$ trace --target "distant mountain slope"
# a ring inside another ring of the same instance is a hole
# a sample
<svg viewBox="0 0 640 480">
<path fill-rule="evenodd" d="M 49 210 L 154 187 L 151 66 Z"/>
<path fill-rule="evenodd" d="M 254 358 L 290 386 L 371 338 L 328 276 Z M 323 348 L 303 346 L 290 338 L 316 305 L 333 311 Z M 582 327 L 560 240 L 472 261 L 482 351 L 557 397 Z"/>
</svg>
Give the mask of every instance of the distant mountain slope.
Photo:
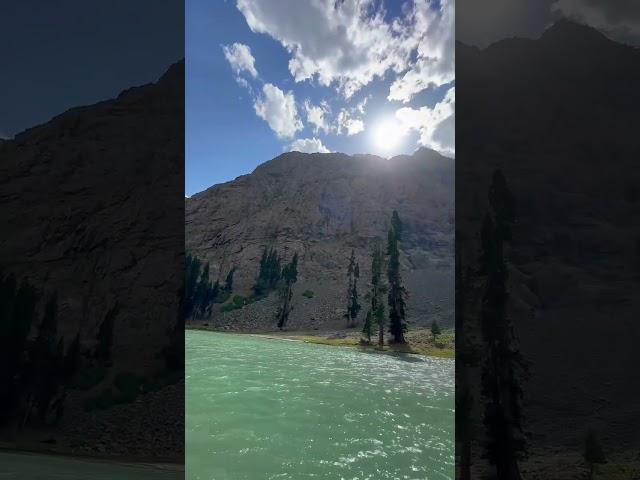
<svg viewBox="0 0 640 480">
<path fill-rule="evenodd" d="M 370 273 L 370 250 L 376 237 L 385 242 L 392 211 L 396 208 L 405 224 L 406 235 L 403 244 L 403 273 L 410 295 L 408 314 L 410 321 L 425 324 L 435 316 L 448 325 L 452 324 L 453 288 L 454 160 L 422 148 L 411 156 L 399 156 L 388 160 L 368 155 L 286 153 L 258 167 L 254 172 L 227 183 L 215 186 L 186 200 L 185 234 L 187 251 L 211 263 L 213 276 L 223 281 L 229 269 L 236 268 L 234 284 L 237 293 L 248 295 L 257 275 L 260 257 L 265 247 L 275 247 L 284 258 L 290 258 L 296 251 L 300 256 L 300 274 L 294 295 L 294 308 L 289 324 L 290 328 L 344 327 L 345 298 L 347 285 L 346 268 L 350 251 L 354 248 L 361 270 L 360 291 L 363 298 Z M 221 324 L 240 329 L 269 329 L 274 327 L 273 308 L 266 299 L 237 312 L 215 315 Z M 306 288 L 315 291 L 314 299 L 306 299 L 300 295 Z"/>
<path fill-rule="evenodd" d="M 49 435 L 55 438 L 59 449 L 67 449 L 74 435 L 86 445 L 75 452 L 182 459 L 182 417 L 159 421 L 158 409 L 145 408 L 125 420 L 128 405 L 119 406 L 121 417 L 117 420 L 102 411 L 84 412 L 83 402 L 111 387 L 117 373 L 126 372 L 151 379 L 165 371 L 162 350 L 174 341 L 172 333 L 179 315 L 178 293 L 183 277 L 182 197 L 184 162 L 184 61 L 172 66 L 156 83 L 128 89 L 116 98 L 93 105 L 74 108 L 43 124 L 20 133 L 13 139 L 0 142 L 0 218 L 0 271 L 27 280 L 42 292 L 42 299 L 56 292 L 59 306 L 57 336 L 64 339 L 65 350 L 78 333 L 82 350 L 89 352 L 96 348 L 98 329 L 109 311 L 115 311 L 111 359 L 112 365 L 94 387 L 86 391 L 74 390 L 68 393 L 61 422 Z M 159 444 L 153 447 L 147 445 L 148 425 L 153 419 Z M 123 442 L 117 441 L 102 427 L 111 422 Z M 172 394 L 173 408 L 181 411 L 180 397 Z M 104 450 L 95 451 L 98 442 Z"/>
<path fill-rule="evenodd" d="M 640 418 L 634 400 L 640 393 L 637 382 L 629 378 L 630 367 L 638 363 L 638 303 L 634 298 L 640 276 L 640 192 L 638 116 L 640 109 L 640 49 L 613 42 L 592 28 L 561 20 L 536 40 L 506 39 L 483 49 L 458 44 L 456 50 L 457 119 L 456 236 L 464 265 L 471 271 L 477 262 L 481 221 L 488 207 L 487 191 L 493 169 L 502 168 L 515 197 L 517 221 L 509 257 L 512 261 L 510 310 L 525 358 L 531 362 L 532 379 L 524 384 L 526 425 L 532 450 L 539 452 L 558 444 L 578 452 L 587 425 L 596 422 L 607 446 L 638 445 L 637 424 Z M 478 322 L 477 310 L 468 309 L 468 323 Z"/>
</svg>

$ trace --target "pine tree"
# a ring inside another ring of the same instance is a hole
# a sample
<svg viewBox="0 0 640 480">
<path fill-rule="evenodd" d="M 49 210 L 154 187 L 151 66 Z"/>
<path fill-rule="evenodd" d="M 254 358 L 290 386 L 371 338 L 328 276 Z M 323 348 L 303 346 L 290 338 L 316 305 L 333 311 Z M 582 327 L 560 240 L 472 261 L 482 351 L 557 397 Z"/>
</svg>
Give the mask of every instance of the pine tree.
<svg viewBox="0 0 640 480">
<path fill-rule="evenodd" d="M 206 316 L 210 303 L 210 295 L 211 287 L 209 277 L 210 268 L 209 263 L 205 263 L 198 281 L 198 283 L 195 289 L 194 301 L 193 316 L 202 318 Z"/>
<path fill-rule="evenodd" d="M 225 285 L 224 289 L 228 292 L 232 292 L 233 290 L 233 279 L 236 269 L 234 266 L 229 272 L 226 277 L 225 281 Z"/>
<path fill-rule="evenodd" d="M 119 311 L 119 307 L 116 303 L 112 308 L 109 309 L 99 329 L 97 336 L 97 344 L 95 354 L 96 358 L 105 362 L 109 362 L 111 358 L 111 349 L 113 341 L 114 321 Z"/>
<path fill-rule="evenodd" d="M 431 331 L 433 338 L 434 343 L 436 342 L 437 338 L 437 336 L 441 334 L 441 330 L 439 325 L 435 319 L 432 322 L 431 327 Z"/>
<path fill-rule="evenodd" d="M 365 320 L 362 331 L 362 333 L 366 339 L 366 343 L 369 344 L 371 343 L 372 330 L 373 318 L 371 309 L 370 308 L 367 312 Z"/>
<path fill-rule="evenodd" d="M 276 250 L 274 249 L 268 250 L 265 246 L 259 265 L 259 273 L 253 288 L 256 298 L 266 294 L 273 289 L 277 287 L 279 282 L 281 279 L 281 260 Z"/>
<path fill-rule="evenodd" d="M 74 338 L 70 345 L 64 358 L 64 367 L 63 365 L 64 376 L 67 380 L 71 379 L 77 371 L 79 367 L 80 361 L 80 338 L 78 333 Z"/>
<path fill-rule="evenodd" d="M 359 276 L 359 266 L 355 259 L 355 254 L 353 248 L 352 250 L 347 271 L 348 280 L 347 299 L 347 311 L 345 315 L 347 319 L 347 327 L 350 328 L 355 326 L 355 320 L 361 308 L 361 306 L 358 301 L 357 283 Z"/>
<path fill-rule="evenodd" d="M 482 392 L 486 399 L 484 418 L 487 439 L 485 445 L 486 457 L 496 466 L 497 480 L 521 479 L 518 463 L 526 448 L 521 423 L 521 414 L 522 392 L 520 385 L 521 380 L 527 373 L 526 365 L 517 348 L 512 325 L 506 314 L 508 273 L 504 255 L 504 244 L 509 226 L 513 221 L 513 217 L 507 214 L 509 210 L 497 206 L 504 204 L 496 198 L 507 198 L 506 183 L 502 184 L 501 175 L 494 175 L 494 182 L 491 186 L 489 195 L 492 209 L 483 222 L 481 236 L 482 244 L 481 271 L 486 277 L 481 306 L 481 327 L 487 355 L 482 372 Z"/>
<path fill-rule="evenodd" d="M 460 244 L 456 243 L 455 272 L 455 319 L 456 341 L 456 393 L 455 397 L 456 409 L 455 436 L 457 445 L 456 449 L 460 452 L 460 480 L 471 480 L 472 446 L 475 416 L 472 411 L 474 400 L 471 390 L 469 368 L 477 366 L 479 356 L 466 337 L 467 328 L 465 314 L 465 292 L 467 291 L 466 278 L 463 274 L 462 261 L 460 251 Z"/>
<path fill-rule="evenodd" d="M 378 345 L 381 349 L 384 344 L 384 323 L 385 317 L 383 297 L 384 289 L 382 274 L 384 267 L 384 256 L 381 245 L 378 239 L 374 245 L 372 252 L 371 283 L 371 311 L 372 319 L 378 327 Z"/>
<path fill-rule="evenodd" d="M 196 292 L 201 271 L 201 263 L 199 259 L 187 253 L 185 260 L 185 276 L 184 299 L 183 308 L 184 306 L 184 317 L 188 318 L 192 317 L 196 304 L 195 298 L 196 296 Z"/>
<path fill-rule="evenodd" d="M 398 244 L 402 226 L 397 212 L 394 210 L 392 217 L 392 226 L 388 233 L 388 239 L 387 252 L 389 256 L 388 268 L 387 272 L 389 285 L 388 301 L 389 309 L 389 321 L 390 319 L 389 332 L 393 338 L 394 343 L 402 344 L 406 343 L 404 335 L 407 329 L 405 321 L 405 304 L 406 290 L 403 285 L 400 273 L 399 252 Z M 396 232 L 396 228 L 401 229 Z"/>
<path fill-rule="evenodd" d="M 24 280 L 18 285 L 14 274 L 5 275 L 0 274 L 0 425 L 4 425 L 14 417 L 18 402 L 27 386 L 28 381 L 23 374 L 25 367 L 25 352 L 28 346 L 28 336 L 36 316 L 35 307 L 38 301 L 38 296 L 34 287 Z"/>
<path fill-rule="evenodd" d="M 298 253 L 295 253 L 290 263 L 284 266 L 281 274 L 282 284 L 280 288 L 280 304 L 276 315 L 278 328 L 283 329 L 286 325 L 291 309 L 291 300 L 293 296 L 292 286 L 297 280 Z"/>
<path fill-rule="evenodd" d="M 589 468 L 589 478 L 592 479 L 598 464 L 603 464 L 607 462 L 604 452 L 596 433 L 593 429 L 588 429 L 585 437 L 583 457 Z"/>
<path fill-rule="evenodd" d="M 35 411 L 37 423 L 44 424 L 51 402 L 54 397 L 59 384 L 62 371 L 61 361 L 63 357 L 64 343 L 62 338 L 57 341 L 58 305 L 57 296 L 54 292 L 50 297 L 45 306 L 43 319 L 39 327 L 36 338 L 30 353 L 31 363 L 29 376 L 32 382 L 31 391 L 28 397 L 23 424 L 30 422 L 32 407 Z"/>
<path fill-rule="evenodd" d="M 395 237 L 398 241 L 402 241 L 403 225 L 397 212 L 395 209 L 392 214 L 391 223 L 392 230 L 394 233 Z"/>
</svg>

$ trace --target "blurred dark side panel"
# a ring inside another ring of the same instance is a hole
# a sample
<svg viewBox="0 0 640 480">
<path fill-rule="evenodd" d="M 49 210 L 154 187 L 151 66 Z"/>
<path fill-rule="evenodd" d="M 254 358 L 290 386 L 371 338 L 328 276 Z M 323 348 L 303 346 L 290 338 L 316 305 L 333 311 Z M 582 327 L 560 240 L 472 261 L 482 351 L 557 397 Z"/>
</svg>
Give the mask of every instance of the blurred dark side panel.
<svg viewBox="0 0 640 480">
<path fill-rule="evenodd" d="M 183 2 L 168 2 L 154 9 L 154 1 L 89 6 L 75 1 L 59 5 L 54 15 L 47 4 L 4 7 L 4 44 L 33 58 L 5 51 L 3 69 L 11 69 L 3 84 L 4 112 L 0 106 L 4 136 L 0 145 L 0 447 L 141 461 L 184 462 L 184 366 L 180 300 L 184 253 L 184 121 Z M 29 31 L 38 37 L 41 47 L 30 45 Z M 40 111 L 28 93 L 42 99 Z M 105 74 L 105 65 L 118 70 L 117 74 Z M 82 98 L 90 99 L 87 105 L 73 103 Z M 47 69 L 52 63 L 60 65 L 60 71 Z M 51 119 L 50 108 L 60 108 Z"/>
<path fill-rule="evenodd" d="M 637 39 L 620 33 L 615 25 L 591 24 L 575 10 L 561 12 L 562 2 L 546 2 L 550 12 L 536 35 L 515 20 L 513 28 L 502 23 L 503 32 L 478 34 L 478 44 L 473 44 L 474 32 L 464 30 L 473 7 L 469 2 L 458 3 L 458 37 L 468 40 L 456 47 L 457 118 L 456 147 L 457 352 L 456 378 L 457 478 L 590 478 L 640 478 L 640 397 L 638 299 L 640 276 L 640 137 L 637 130 L 640 107 L 640 52 Z M 612 5 L 589 2 L 606 13 Z M 487 28 L 498 28 L 487 20 Z"/>
</svg>

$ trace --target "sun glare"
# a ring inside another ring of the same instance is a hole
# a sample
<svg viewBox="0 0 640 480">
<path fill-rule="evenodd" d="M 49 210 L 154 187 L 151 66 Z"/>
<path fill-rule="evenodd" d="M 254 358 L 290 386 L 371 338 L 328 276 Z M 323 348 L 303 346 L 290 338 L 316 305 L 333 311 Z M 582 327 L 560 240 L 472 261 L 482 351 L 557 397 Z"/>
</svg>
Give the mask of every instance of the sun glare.
<svg viewBox="0 0 640 480">
<path fill-rule="evenodd" d="M 395 118 L 388 118 L 379 122 L 374 128 L 372 132 L 372 141 L 377 150 L 389 151 L 397 147 L 406 133 L 405 129 L 402 126 Z"/>
</svg>

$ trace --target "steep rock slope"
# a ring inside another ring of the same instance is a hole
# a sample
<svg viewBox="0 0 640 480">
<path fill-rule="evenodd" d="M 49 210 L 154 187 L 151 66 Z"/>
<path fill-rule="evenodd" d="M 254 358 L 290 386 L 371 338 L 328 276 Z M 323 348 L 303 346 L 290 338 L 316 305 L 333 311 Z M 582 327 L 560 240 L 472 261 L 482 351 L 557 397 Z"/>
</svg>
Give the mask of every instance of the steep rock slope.
<svg viewBox="0 0 640 480">
<path fill-rule="evenodd" d="M 64 431 L 84 432 L 85 452 L 111 454 L 138 453 L 148 434 L 137 427 L 133 417 L 110 425 L 115 435 L 90 425 L 101 422 L 102 411 L 87 413 L 82 408 L 83 400 L 109 387 L 117 373 L 125 371 L 151 379 L 165 368 L 161 352 L 171 341 L 179 312 L 177 295 L 183 278 L 183 206 L 182 202 L 184 153 L 184 61 L 174 65 L 155 83 L 126 90 L 116 98 L 93 105 L 71 109 L 48 122 L 20 133 L 14 139 L 0 142 L 0 222 L 3 232 L 0 242 L 0 270 L 27 280 L 39 290 L 43 299 L 55 292 L 58 297 L 58 337 L 63 337 L 66 349 L 77 333 L 80 337 L 81 348 L 89 351 L 95 347 L 98 330 L 108 311 L 117 306 L 118 312 L 114 319 L 111 367 L 103 380 L 90 391 L 69 391 L 61 423 L 51 434 L 65 449 Z M 182 432 L 182 416 L 157 422 L 153 410 L 141 410 L 157 423 L 158 449 L 144 453 L 148 457 L 181 458 L 179 449 Z M 115 438 L 127 438 L 129 445 L 115 445 Z M 102 443 L 101 451 L 94 451 L 97 443 Z"/>
<path fill-rule="evenodd" d="M 637 165 L 640 143 L 637 133 L 637 113 L 640 106 L 640 49 L 616 43 L 590 27 L 561 20 L 536 40 L 506 39 L 483 50 L 458 44 L 456 51 L 457 115 L 457 152 L 456 238 L 464 264 L 471 270 L 476 265 L 482 218 L 488 207 L 487 192 L 494 167 L 502 169 L 515 196 L 517 217 L 510 258 L 515 267 L 511 275 L 511 313 L 524 357 L 531 362 L 532 378 L 525 384 L 525 412 L 532 450 L 543 449 L 552 443 L 579 449 L 586 426 L 594 421 L 610 445 L 637 445 L 637 409 L 631 400 L 638 397 L 638 382 L 629 377 L 631 369 L 619 367 L 637 364 L 638 304 L 634 297 L 640 276 L 639 177 Z M 467 313 L 470 326 L 477 322 L 477 309 L 470 308 Z"/>
<path fill-rule="evenodd" d="M 211 264 L 213 276 L 223 281 L 228 271 L 235 267 L 234 294 L 249 295 L 258 272 L 260 257 L 265 247 L 276 248 L 282 257 L 289 260 L 296 251 L 300 257 L 299 277 L 294 294 L 294 307 L 289 324 L 290 328 L 338 328 L 344 326 L 347 281 L 346 268 L 351 249 L 355 252 L 361 270 L 360 285 L 361 303 L 365 304 L 366 285 L 370 275 L 370 250 L 377 237 L 385 243 L 392 211 L 397 210 L 405 225 L 405 235 L 402 245 L 402 270 L 409 293 L 408 316 L 411 323 L 424 325 L 436 317 L 447 325 L 452 323 L 453 289 L 454 161 L 427 149 L 420 149 L 413 155 L 384 159 L 369 155 L 287 153 L 261 165 L 250 174 L 211 188 L 186 200 L 185 226 L 186 250 Z M 272 297 L 228 314 L 215 313 L 216 321 L 230 328 L 268 330 L 274 327 L 273 312 L 275 307 Z M 301 293 L 308 289 L 315 293 L 312 299 L 302 297 Z"/>
</svg>

